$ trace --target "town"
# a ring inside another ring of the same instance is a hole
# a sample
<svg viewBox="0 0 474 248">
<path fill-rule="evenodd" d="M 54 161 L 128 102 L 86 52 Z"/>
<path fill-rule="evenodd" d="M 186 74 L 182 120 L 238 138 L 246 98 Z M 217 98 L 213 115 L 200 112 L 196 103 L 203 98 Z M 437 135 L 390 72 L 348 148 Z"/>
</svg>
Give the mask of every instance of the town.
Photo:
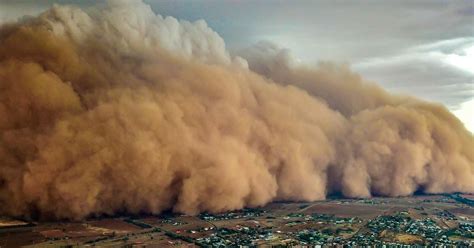
<svg viewBox="0 0 474 248">
<path fill-rule="evenodd" d="M 249 208 L 217 214 L 207 213 L 191 216 L 168 212 L 157 216 L 130 216 L 95 218 L 82 222 L 39 223 L 4 220 L 0 226 L 0 247 L 24 246 L 47 247 L 74 247 L 78 246 L 125 247 L 162 246 L 169 247 L 230 247 L 311 246 L 339 247 L 348 246 L 396 246 L 409 245 L 469 247 L 474 245 L 474 208 L 472 204 L 472 195 L 455 195 L 433 195 L 393 198 L 351 199 L 340 199 L 336 198 L 310 203 L 298 203 L 276 202 L 260 208 Z"/>
</svg>

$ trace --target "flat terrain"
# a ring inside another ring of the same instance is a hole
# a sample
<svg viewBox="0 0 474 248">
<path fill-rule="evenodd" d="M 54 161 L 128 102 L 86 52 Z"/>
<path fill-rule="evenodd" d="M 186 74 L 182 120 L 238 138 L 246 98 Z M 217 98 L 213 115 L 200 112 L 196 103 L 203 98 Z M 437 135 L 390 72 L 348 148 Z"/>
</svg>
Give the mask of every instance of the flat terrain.
<svg viewBox="0 0 474 248">
<path fill-rule="evenodd" d="M 332 199 L 309 203 L 273 203 L 261 208 L 241 210 L 217 214 L 203 214 L 196 216 L 165 214 L 158 216 L 125 216 L 86 220 L 81 222 L 57 222 L 45 223 L 30 222 L 9 218 L 0 218 L 0 247 L 63 247 L 88 246 L 111 247 L 189 247 L 234 246 L 243 245 L 252 246 L 293 245 L 310 245 L 323 244 L 332 245 L 409 244 L 473 246 L 474 237 L 474 208 L 467 199 L 472 199 L 472 195 L 428 195 L 396 198 L 346 199 Z"/>
</svg>

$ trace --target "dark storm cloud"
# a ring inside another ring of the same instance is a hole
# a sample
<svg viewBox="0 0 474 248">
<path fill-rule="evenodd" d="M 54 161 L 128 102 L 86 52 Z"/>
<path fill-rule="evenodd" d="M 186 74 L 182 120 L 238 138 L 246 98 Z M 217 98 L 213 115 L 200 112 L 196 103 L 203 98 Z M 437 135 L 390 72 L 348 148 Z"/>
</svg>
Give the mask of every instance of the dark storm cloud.
<svg viewBox="0 0 474 248">
<path fill-rule="evenodd" d="M 473 43 L 474 38 L 465 38 L 454 40 L 440 42 L 419 47 L 405 51 L 402 55 L 390 57 L 375 58 L 353 65 L 353 68 L 365 75 L 372 80 L 379 82 L 383 82 L 384 86 L 396 92 L 415 95 L 419 96 L 432 101 L 444 102 L 448 107 L 455 108 L 461 103 L 474 96 L 474 71 L 470 71 L 466 68 L 450 63 L 450 56 L 467 56 L 465 50 L 469 46 Z"/>
</svg>

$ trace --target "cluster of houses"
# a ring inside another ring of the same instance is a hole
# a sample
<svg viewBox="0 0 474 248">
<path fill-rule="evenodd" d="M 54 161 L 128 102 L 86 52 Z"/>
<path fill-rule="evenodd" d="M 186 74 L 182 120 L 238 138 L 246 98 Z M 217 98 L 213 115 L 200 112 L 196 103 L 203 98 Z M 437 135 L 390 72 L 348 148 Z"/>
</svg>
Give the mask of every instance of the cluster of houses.
<svg viewBox="0 0 474 248">
<path fill-rule="evenodd" d="M 201 246 L 212 247 L 244 246 L 271 245 L 296 245 L 311 246 L 318 245 L 341 246 L 354 246 L 381 245 L 403 247 L 405 242 L 384 237 L 384 233 L 389 232 L 394 236 L 405 235 L 417 237 L 416 243 L 420 245 L 439 246 L 447 245 L 460 246 L 471 246 L 473 238 L 474 224 L 470 222 L 461 222 L 458 228 L 452 229 L 443 229 L 431 218 L 416 219 L 411 217 L 408 212 L 399 212 L 389 215 L 381 215 L 368 221 L 364 221 L 356 217 L 352 218 L 343 218 L 332 215 L 314 213 L 310 215 L 297 212 L 277 217 L 283 219 L 285 226 L 294 227 L 296 231 L 283 231 L 278 227 L 260 226 L 257 221 L 253 220 L 256 224 L 252 226 L 237 225 L 232 227 L 224 227 L 205 230 L 212 232 L 205 236 L 195 239 L 194 243 Z M 261 210 L 246 209 L 246 210 L 215 215 L 211 214 L 200 214 L 199 219 L 210 221 L 228 220 L 246 218 L 246 220 L 262 217 L 265 212 Z M 313 224 L 320 224 L 335 227 L 332 229 L 317 229 Z M 456 217 L 449 212 L 443 212 L 442 217 L 448 220 Z M 468 239 L 451 239 L 452 236 L 464 237 Z M 347 231 L 348 235 L 340 235 L 340 230 Z M 277 219 L 273 215 L 271 219 Z"/>
</svg>

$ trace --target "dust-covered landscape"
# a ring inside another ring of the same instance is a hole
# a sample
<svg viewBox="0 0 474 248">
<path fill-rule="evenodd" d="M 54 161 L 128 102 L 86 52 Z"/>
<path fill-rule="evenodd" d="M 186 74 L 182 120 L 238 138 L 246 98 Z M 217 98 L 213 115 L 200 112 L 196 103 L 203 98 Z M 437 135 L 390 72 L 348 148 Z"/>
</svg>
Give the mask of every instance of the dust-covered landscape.
<svg viewBox="0 0 474 248">
<path fill-rule="evenodd" d="M 23 246 L 28 247 L 143 247 L 230 247 L 247 246 L 251 247 L 300 246 L 310 246 L 321 245 L 333 247 L 342 246 L 396 245 L 443 246 L 471 247 L 474 243 L 474 202 L 465 202 L 461 200 L 473 196 L 445 195 L 419 195 L 421 196 L 393 198 L 349 199 L 334 198 L 323 201 L 303 203 L 276 202 L 260 208 L 249 208 L 217 214 L 203 213 L 196 216 L 192 216 L 168 212 L 160 215 L 128 215 L 94 218 L 76 222 L 8 222 L 4 219 L 0 224 L 0 246 L 5 247 Z"/>
</svg>

